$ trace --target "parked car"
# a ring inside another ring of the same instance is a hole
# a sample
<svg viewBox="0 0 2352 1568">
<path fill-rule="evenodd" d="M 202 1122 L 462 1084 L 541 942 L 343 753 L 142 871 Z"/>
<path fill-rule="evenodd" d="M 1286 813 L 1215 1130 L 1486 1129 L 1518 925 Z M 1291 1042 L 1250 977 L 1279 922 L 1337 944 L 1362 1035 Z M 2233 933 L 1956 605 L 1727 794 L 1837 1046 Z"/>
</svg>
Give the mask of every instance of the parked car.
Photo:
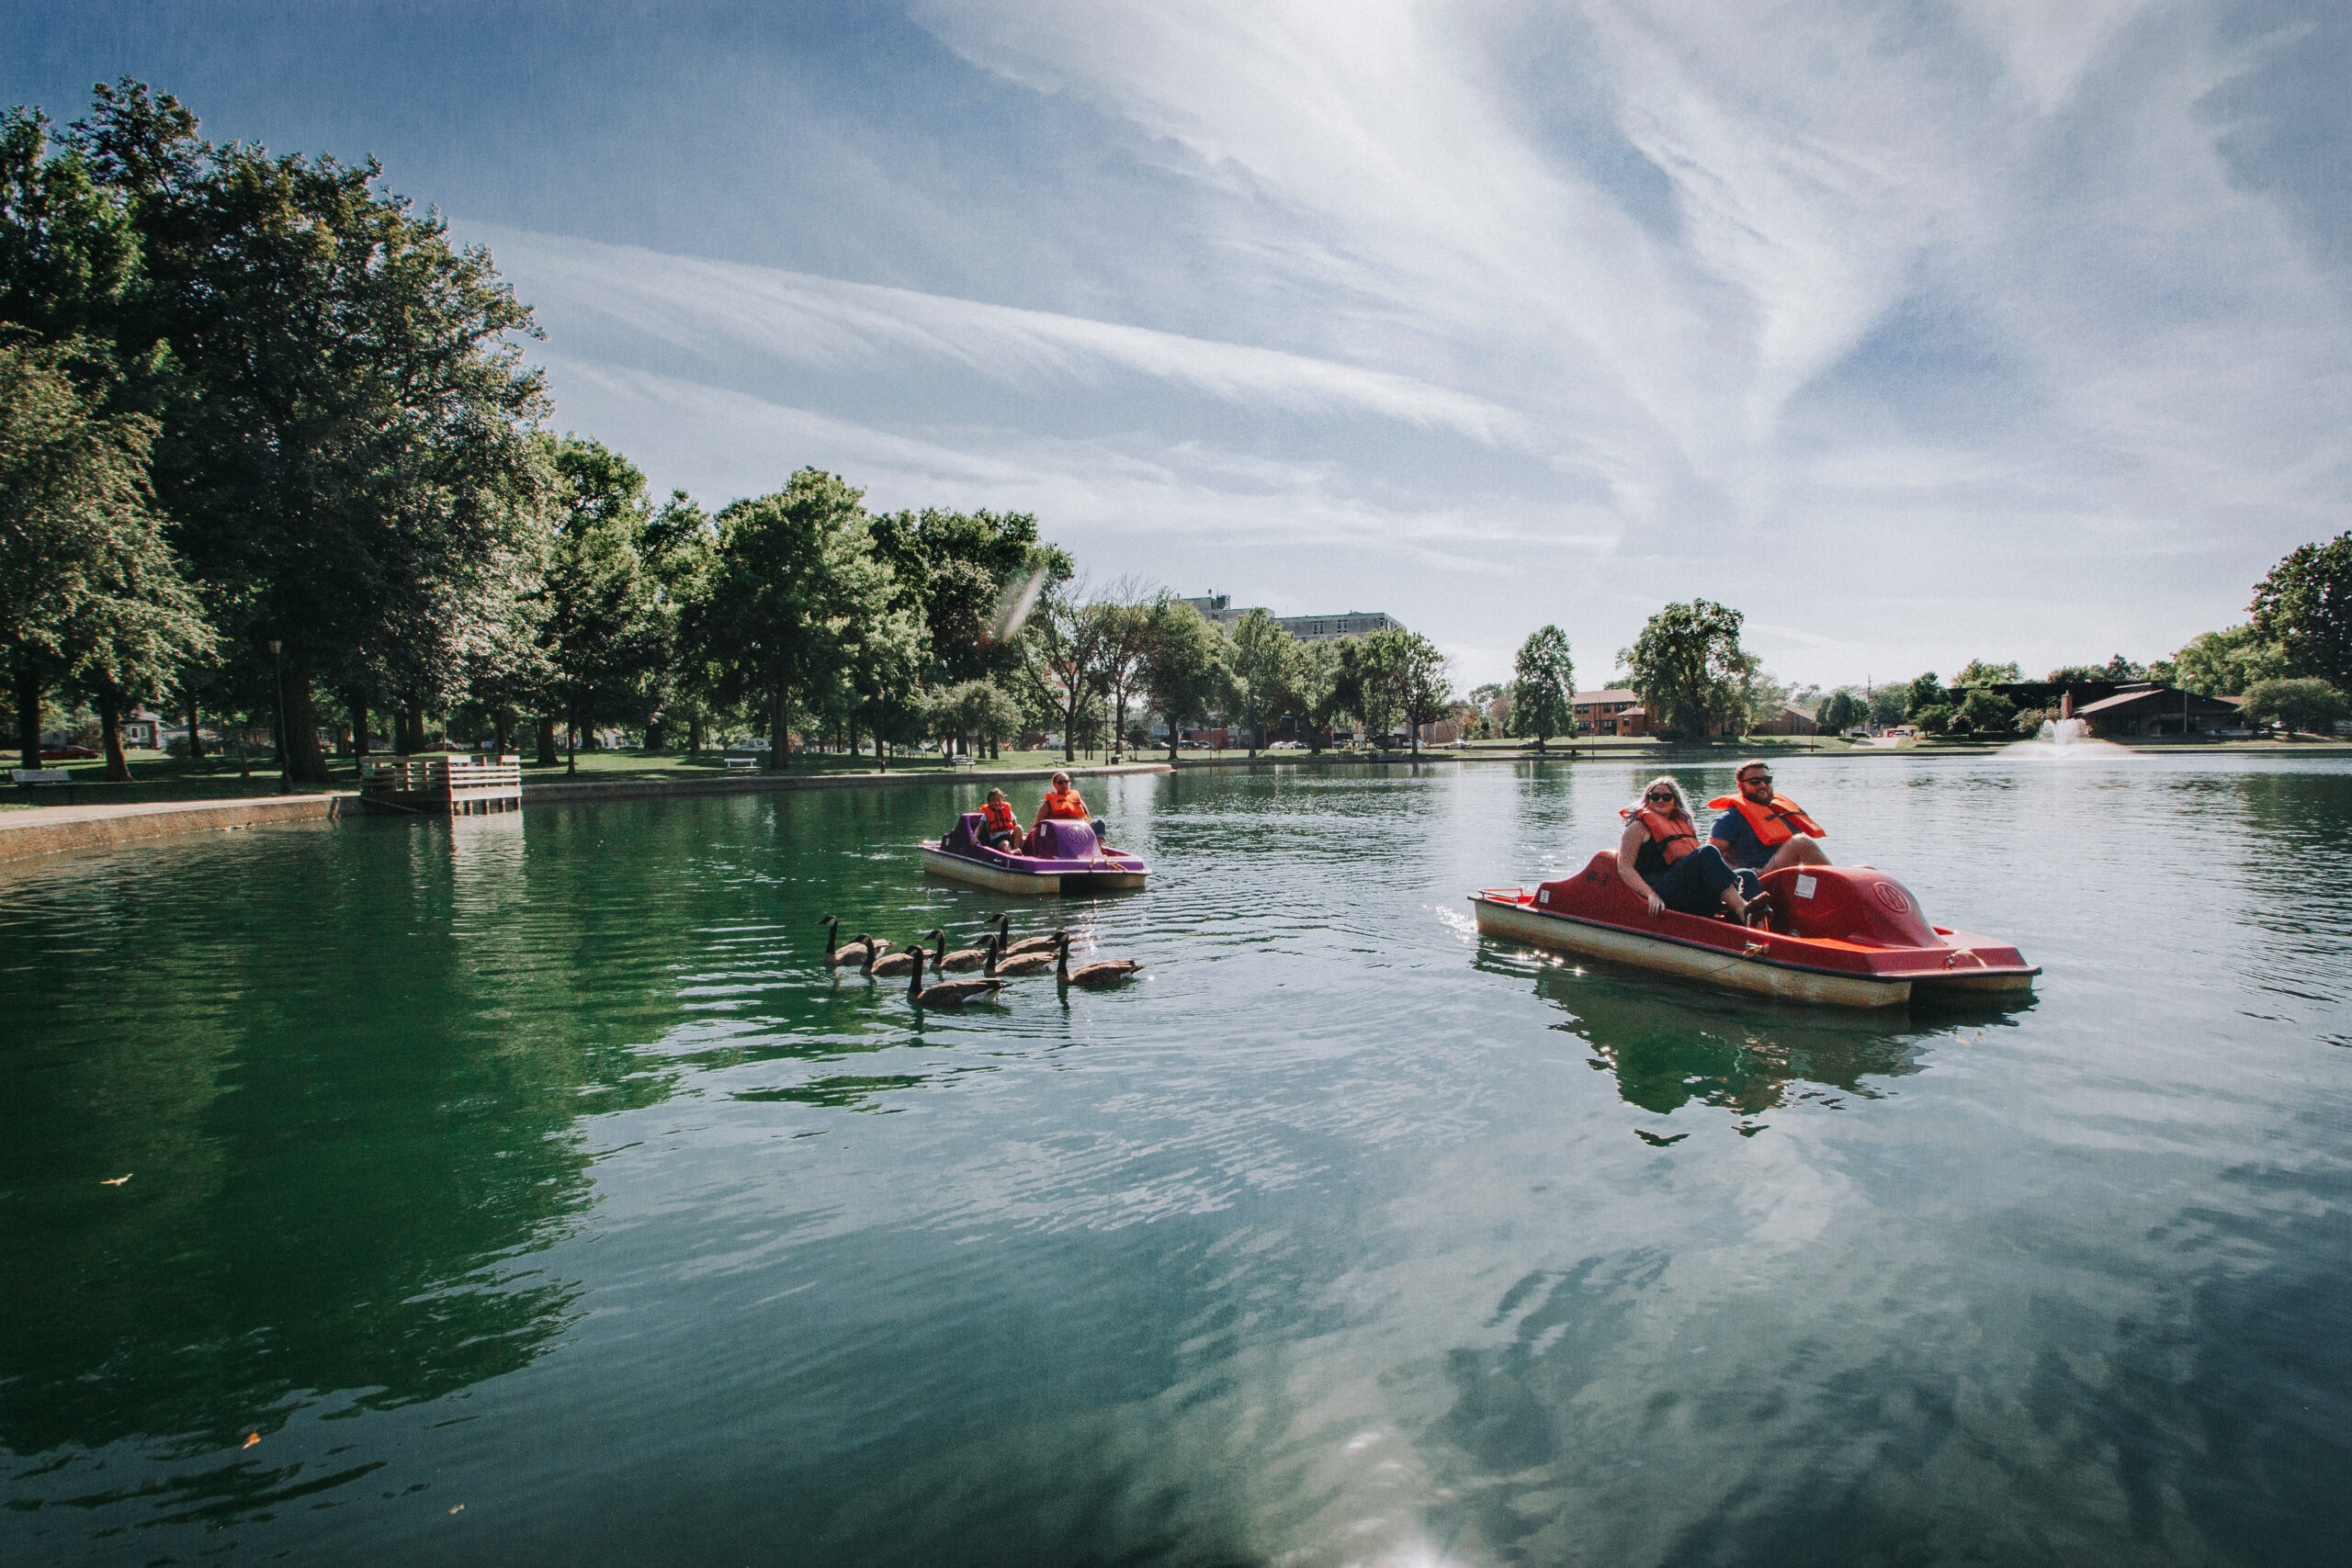
<svg viewBox="0 0 2352 1568">
<path fill-rule="evenodd" d="M 40 753 L 42 760 L 85 760 L 97 758 L 102 753 L 91 748 L 76 744 L 52 749 L 44 749 Z"/>
<path fill-rule="evenodd" d="M 1306 750 L 1305 743 L 1297 740 L 1279 740 L 1269 745 L 1267 750 Z"/>
</svg>

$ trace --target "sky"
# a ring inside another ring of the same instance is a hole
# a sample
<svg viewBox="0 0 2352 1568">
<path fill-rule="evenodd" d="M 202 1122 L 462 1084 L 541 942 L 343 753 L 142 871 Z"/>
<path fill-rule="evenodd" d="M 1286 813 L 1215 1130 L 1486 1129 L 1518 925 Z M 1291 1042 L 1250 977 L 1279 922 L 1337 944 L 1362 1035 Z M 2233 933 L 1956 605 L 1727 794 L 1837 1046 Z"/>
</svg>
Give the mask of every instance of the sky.
<svg viewBox="0 0 2352 1568">
<path fill-rule="evenodd" d="M 877 4 L 222 4 L 0 1 L 0 99 L 74 118 L 96 80 L 132 74 L 182 97 L 213 139 L 382 161 L 387 186 L 440 209 L 460 241 L 485 245 L 538 320 L 558 428 L 596 437 L 712 508 L 817 466 L 864 488 L 869 506 L 1030 511 L 1099 585 L 1125 579 L 1296 614 L 1385 610 L 1445 649 L 1460 686 L 1503 678 L 1528 632 L 1558 624 L 1589 687 L 1663 603 L 1706 596 L 1744 612 L 1747 645 L 1783 681 L 1833 685 L 2017 659 L 2030 676 L 2059 663 L 2150 659 L 2245 616 L 2253 586 L 2285 552 L 2352 525 L 2352 6 L 2143 0 L 1947 0 L 1947 4 L 1055 0 Z"/>
</svg>

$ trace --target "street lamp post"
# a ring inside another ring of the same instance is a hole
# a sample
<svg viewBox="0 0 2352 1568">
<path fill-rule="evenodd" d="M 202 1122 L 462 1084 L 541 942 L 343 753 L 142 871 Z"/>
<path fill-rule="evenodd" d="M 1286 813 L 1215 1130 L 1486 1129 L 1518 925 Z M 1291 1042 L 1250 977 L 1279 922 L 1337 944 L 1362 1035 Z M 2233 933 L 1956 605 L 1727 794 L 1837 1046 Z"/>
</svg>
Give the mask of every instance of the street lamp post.
<svg viewBox="0 0 2352 1568">
<path fill-rule="evenodd" d="M 280 794 L 291 794 L 290 765 L 285 714 L 282 656 L 282 645 L 279 639 L 268 639 L 266 646 L 273 657 L 275 670 L 276 736 L 280 773 Z"/>
</svg>

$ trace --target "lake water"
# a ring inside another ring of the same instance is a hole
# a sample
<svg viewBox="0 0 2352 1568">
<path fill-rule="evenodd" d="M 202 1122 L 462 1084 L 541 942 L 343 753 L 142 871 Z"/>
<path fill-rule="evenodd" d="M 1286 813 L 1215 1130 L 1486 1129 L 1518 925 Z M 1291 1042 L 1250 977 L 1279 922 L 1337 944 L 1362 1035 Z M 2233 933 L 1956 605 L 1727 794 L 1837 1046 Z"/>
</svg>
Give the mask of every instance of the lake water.
<svg viewBox="0 0 2352 1568">
<path fill-rule="evenodd" d="M 1149 892 L 1062 907 L 1082 946 L 1148 963 L 1127 990 L 1071 995 L 1026 980 L 999 1007 L 915 1018 L 901 994 L 823 967 L 820 914 L 892 936 L 973 929 L 990 896 L 923 884 L 912 851 L 973 789 L 608 804 L 454 824 L 387 820 L 209 836 L 10 867 L 0 904 L 8 1134 L 0 1151 L 0 1560 L 13 1563 L 249 1562 L 1165 1564 L 2343 1562 L 2352 1450 L 2352 765 L 2263 760 L 2069 764 L 1874 757 L 1781 762 L 1781 786 L 1831 828 L 1830 851 L 1895 873 L 1939 922 L 2012 939 L 2046 971 L 2021 1010 L 1849 1015 L 1713 995 L 1477 941 L 1464 894 L 1561 874 L 1611 840 L 1636 775 L 1614 763 L 1194 773 L 1089 784 L 1089 799 L 1156 868 Z M 1700 798 L 1729 789 L 1728 769 L 1688 769 Z"/>
</svg>

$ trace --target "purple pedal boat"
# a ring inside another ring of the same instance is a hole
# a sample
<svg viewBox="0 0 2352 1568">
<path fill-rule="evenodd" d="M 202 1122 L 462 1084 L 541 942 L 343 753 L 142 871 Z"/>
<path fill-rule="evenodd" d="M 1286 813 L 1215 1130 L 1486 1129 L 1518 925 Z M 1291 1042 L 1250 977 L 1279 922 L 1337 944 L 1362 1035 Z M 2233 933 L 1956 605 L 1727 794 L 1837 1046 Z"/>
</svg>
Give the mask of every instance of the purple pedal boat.
<svg viewBox="0 0 2352 1568">
<path fill-rule="evenodd" d="M 921 841 L 924 870 L 930 874 L 998 892 L 1037 896 L 1144 887 L 1148 869 L 1137 856 L 1101 844 L 1089 823 L 1072 819 L 1049 819 L 1035 826 L 1023 844 L 1023 852 L 1009 853 L 985 846 L 979 839 L 982 816 L 967 811 L 942 840 Z"/>
</svg>

